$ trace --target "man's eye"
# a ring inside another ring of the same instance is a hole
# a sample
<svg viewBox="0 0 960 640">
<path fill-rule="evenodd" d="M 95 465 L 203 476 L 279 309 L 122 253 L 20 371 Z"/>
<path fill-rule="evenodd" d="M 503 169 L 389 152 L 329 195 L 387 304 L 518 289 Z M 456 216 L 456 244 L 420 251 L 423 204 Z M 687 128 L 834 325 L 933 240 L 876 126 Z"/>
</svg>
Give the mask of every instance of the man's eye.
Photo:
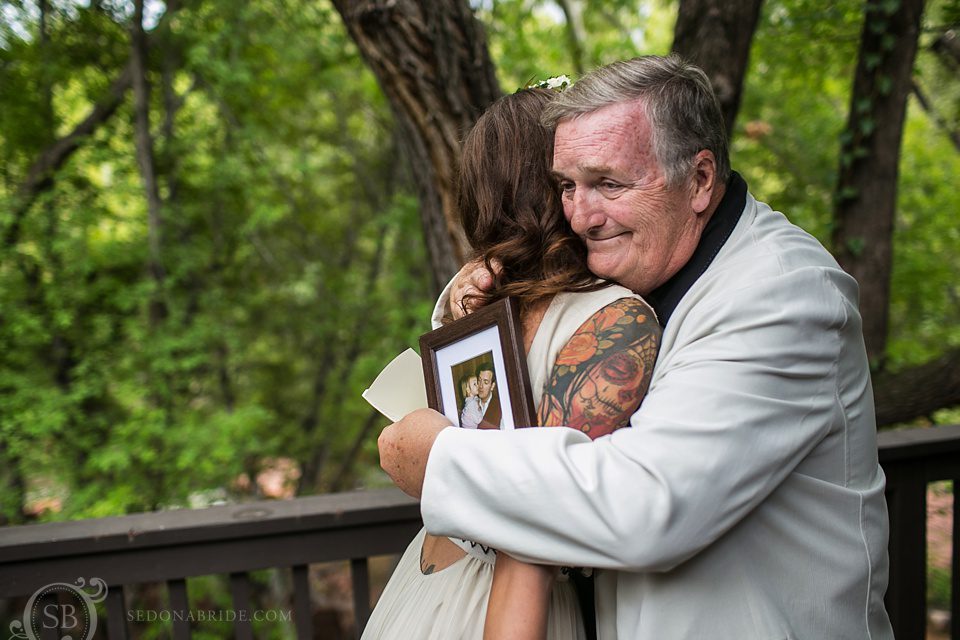
<svg viewBox="0 0 960 640">
<path fill-rule="evenodd" d="M 599 183 L 600 188 L 608 191 L 621 189 L 623 187 L 618 183 L 608 180 L 604 180 Z"/>
<path fill-rule="evenodd" d="M 560 192 L 565 194 L 572 193 L 575 187 L 574 183 L 567 181 L 560 181 L 559 186 Z"/>
</svg>

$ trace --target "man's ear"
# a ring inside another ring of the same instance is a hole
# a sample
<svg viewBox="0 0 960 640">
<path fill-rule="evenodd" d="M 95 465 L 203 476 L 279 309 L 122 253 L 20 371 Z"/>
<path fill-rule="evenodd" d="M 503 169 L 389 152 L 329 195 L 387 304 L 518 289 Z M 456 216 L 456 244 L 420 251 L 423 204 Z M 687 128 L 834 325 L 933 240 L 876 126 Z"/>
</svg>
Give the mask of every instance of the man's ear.
<svg viewBox="0 0 960 640">
<path fill-rule="evenodd" d="M 716 187 L 716 161 L 713 153 L 708 150 L 700 150 L 693 159 L 693 181 L 691 193 L 691 207 L 698 216 L 709 209 Z"/>
</svg>

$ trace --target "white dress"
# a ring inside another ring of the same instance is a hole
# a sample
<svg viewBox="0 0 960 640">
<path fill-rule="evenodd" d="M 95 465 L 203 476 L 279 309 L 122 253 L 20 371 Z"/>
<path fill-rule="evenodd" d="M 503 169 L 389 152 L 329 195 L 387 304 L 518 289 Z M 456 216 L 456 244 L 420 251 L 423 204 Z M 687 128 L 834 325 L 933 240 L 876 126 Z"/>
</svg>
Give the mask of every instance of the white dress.
<svg viewBox="0 0 960 640">
<path fill-rule="evenodd" d="M 445 569 L 424 576 L 420 569 L 420 554 L 426 530 L 421 529 L 406 549 L 383 592 L 364 630 L 361 640 L 481 640 L 496 554 L 481 545 L 455 539 L 450 539 L 468 554 Z M 532 396 L 539 402 L 558 353 L 578 328 L 597 311 L 620 298 L 640 298 L 623 287 L 612 285 L 598 291 L 586 293 L 561 293 L 554 297 L 541 322 L 527 358 Z M 561 575 L 554 584 L 548 611 L 547 639 L 552 640 L 586 640 L 583 624 L 572 584 Z"/>
</svg>

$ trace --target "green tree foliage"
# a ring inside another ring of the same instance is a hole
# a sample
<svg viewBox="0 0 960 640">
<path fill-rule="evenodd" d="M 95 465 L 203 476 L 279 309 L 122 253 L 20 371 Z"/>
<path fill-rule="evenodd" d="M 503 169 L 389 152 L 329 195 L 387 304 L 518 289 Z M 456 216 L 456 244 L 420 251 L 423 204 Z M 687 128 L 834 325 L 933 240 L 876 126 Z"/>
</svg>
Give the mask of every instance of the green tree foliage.
<svg viewBox="0 0 960 640">
<path fill-rule="evenodd" d="M 486 27 L 492 56 L 497 63 L 502 86 L 507 92 L 553 76 L 566 74 L 575 79 L 578 74 L 578 65 L 570 40 L 571 26 L 561 8 L 563 4 L 579 7 L 584 30 L 576 36 L 582 38 L 582 66 L 588 70 L 600 65 L 646 53 L 663 54 L 669 53 L 676 10 L 662 2 L 637 2 L 626 0 L 603 2 L 583 2 L 578 0 L 562 3 L 544 2 L 533 0 L 499 1 L 481 3 L 477 14 Z"/>
<path fill-rule="evenodd" d="M 185 0 L 147 5 L 151 132 L 162 208 L 161 279 L 149 273 L 148 210 L 135 150 L 133 100 L 123 75 L 130 56 L 131 2 L 54 0 L 46 5 L 42 32 L 40 3 L 21 0 L 0 6 L 0 513 L 6 521 L 20 522 L 47 497 L 63 503 L 42 517 L 77 518 L 153 509 L 254 492 L 235 482 L 286 456 L 302 473 L 296 490 L 310 492 L 382 481 L 375 464 L 375 437 L 383 423 L 358 396 L 383 365 L 427 329 L 431 281 L 414 190 L 398 147 L 388 104 L 329 3 L 300 0 Z M 763 5 L 734 136 L 733 161 L 756 194 L 826 243 L 830 236 L 836 174 L 863 14 L 861 1 L 770 0 Z M 901 160 L 888 367 L 920 363 L 960 343 L 955 175 L 960 175 L 960 155 L 948 132 L 958 127 L 960 77 L 933 45 L 957 24 L 956 0 L 929 2 L 917 66 L 917 80 L 934 112 L 910 100 Z M 473 4 L 485 26 L 503 90 L 629 56 L 670 51 L 675 2 L 493 0 Z M 96 125 L 47 173 L 30 173 L 85 121 L 97 112 Z M 96 112 L 117 89 L 117 110 Z"/>
<path fill-rule="evenodd" d="M 756 35 L 742 108 L 734 136 L 734 165 L 745 175 L 752 191 L 829 245 L 840 136 L 845 123 L 864 10 L 861 1 L 831 2 L 802 0 L 786 2 L 766 1 Z M 952 145 L 950 137 L 913 95 L 909 103 L 902 150 L 895 231 L 888 365 L 892 370 L 923 362 L 960 343 L 960 291 L 954 274 L 960 272 L 960 235 L 952 218 L 958 200 L 951 176 L 960 175 L 960 151 Z M 936 60 L 930 43 L 946 24 L 950 2 L 933 2 L 927 7 L 915 74 L 923 85 L 929 76 L 931 97 L 941 106 L 960 90 L 960 77 Z M 960 120 L 943 110 L 942 119 L 956 128 Z"/>
<path fill-rule="evenodd" d="M 24 216 L 17 241 L 0 248 L 0 467 L 4 468 L 3 515 L 12 522 L 22 519 L 21 508 L 46 492 L 63 500 L 59 518 L 89 517 L 184 504 L 199 491 L 230 487 L 242 472 L 252 475 L 274 456 L 292 457 L 309 473 L 299 489 L 306 492 L 353 484 L 376 446 L 372 436 L 357 442 L 362 427 L 382 426 L 358 395 L 384 363 L 424 331 L 430 307 L 416 207 L 393 138 L 389 113 L 373 79 L 365 70 L 332 9 L 312 2 L 194 2 L 164 17 L 150 35 L 151 110 L 164 222 L 161 285 L 147 275 L 147 210 L 134 151 L 131 107 L 129 99 L 82 144 Z M 0 56 L 0 229 L 8 230 L 19 190 L 34 159 L 84 117 L 126 63 L 129 47 L 125 7 L 56 4 L 48 17 L 47 46 L 41 42 L 35 5 L 26 3 L 4 10 Z M 148 322 L 150 303 L 163 301 L 167 316 L 156 326 Z M 44 122 L 43 86 L 51 86 L 53 127 Z M 162 74 L 168 55 L 176 63 L 171 74 Z"/>
</svg>

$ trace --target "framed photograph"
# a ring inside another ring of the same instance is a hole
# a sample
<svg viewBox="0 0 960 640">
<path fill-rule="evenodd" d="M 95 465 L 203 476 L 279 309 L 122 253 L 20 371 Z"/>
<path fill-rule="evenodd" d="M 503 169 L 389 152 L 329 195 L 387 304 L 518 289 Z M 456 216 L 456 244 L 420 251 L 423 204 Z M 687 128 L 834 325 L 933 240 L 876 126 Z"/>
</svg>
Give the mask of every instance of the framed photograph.
<svg viewBox="0 0 960 640">
<path fill-rule="evenodd" d="M 488 305 L 456 321 L 421 336 L 420 343 L 428 405 L 447 416 L 454 424 L 464 428 L 511 429 L 536 425 L 536 412 L 531 392 L 519 316 L 519 305 L 514 299 L 508 298 Z"/>
</svg>

